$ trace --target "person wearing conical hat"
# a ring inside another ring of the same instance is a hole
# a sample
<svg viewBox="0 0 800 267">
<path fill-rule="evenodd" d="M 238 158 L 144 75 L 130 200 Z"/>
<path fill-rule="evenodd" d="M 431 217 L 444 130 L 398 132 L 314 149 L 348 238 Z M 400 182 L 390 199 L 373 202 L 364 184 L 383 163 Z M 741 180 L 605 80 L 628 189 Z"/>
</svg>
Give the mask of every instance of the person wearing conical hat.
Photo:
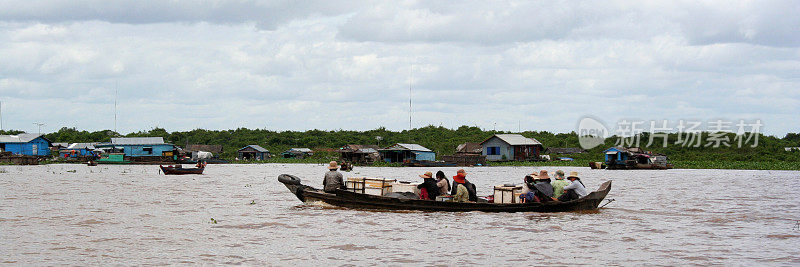
<svg viewBox="0 0 800 267">
<path fill-rule="evenodd" d="M 424 182 L 418 185 L 417 188 L 420 189 L 421 194 L 420 198 L 428 200 L 435 200 L 438 195 L 440 194 L 440 190 L 437 184 L 437 182 L 433 177 L 433 173 L 429 171 L 419 176 L 424 179 Z"/>
<path fill-rule="evenodd" d="M 475 202 L 477 201 L 477 197 L 475 185 L 469 182 L 466 178 L 467 174 L 464 169 L 457 170 L 457 175 L 453 177 L 453 184 L 451 193 L 454 197 L 453 201 L 458 202 L 464 202 L 468 201 Z"/>
<path fill-rule="evenodd" d="M 551 184 L 554 190 L 554 194 L 553 196 L 554 198 L 558 198 L 563 194 L 564 190 L 563 188 L 568 185 L 569 185 L 569 181 L 565 180 L 565 175 L 564 171 L 558 169 L 555 173 L 555 180 L 551 182 Z"/>
<path fill-rule="evenodd" d="M 564 202 L 572 200 L 578 199 L 589 194 L 588 193 L 578 176 L 578 172 L 572 171 L 567 178 L 571 183 L 563 188 L 565 192 L 557 200 Z"/>
<path fill-rule="evenodd" d="M 343 175 L 337 171 L 339 167 L 336 161 L 330 161 L 328 168 L 329 171 L 324 175 L 323 185 L 323 189 L 325 192 L 332 193 L 336 192 L 337 189 L 347 189 L 343 180 Z"/>
<path fill-rule="evenodd" d="M 545 201 L 552 200 L 554 190 L 551 184 L 550 185 L 551 179 L 546 170 L 541 170 L 536 178 L 535 186 L 539 192 L 540 192 L 545 196 L 541 196 L 543 202 Z"/>
</svg>

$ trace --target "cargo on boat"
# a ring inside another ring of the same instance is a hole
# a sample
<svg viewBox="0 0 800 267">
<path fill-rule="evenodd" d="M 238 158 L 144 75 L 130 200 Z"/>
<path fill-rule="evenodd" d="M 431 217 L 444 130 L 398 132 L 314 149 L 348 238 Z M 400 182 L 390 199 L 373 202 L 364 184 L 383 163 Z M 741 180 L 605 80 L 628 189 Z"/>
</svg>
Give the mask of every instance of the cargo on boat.
<svg viewBox="0 0 800 267">
<path fill-rule="evenodd" d="M 278 176 L 278 181 L 282 183 L 301 201 L 305 203 L 321 202 L 340 207 L 360 209 L 418 210 L 423 211 L 440 211 L 463 212 L 472 211 L 495 212 L 554 212 L 596 210 L 611 188 L 611 181 L 604 182 L 597 191 L 592 192 L 580 199 L 564 202 L 557 201 L 540 203 L 499 203 L 477 202 L 453 202 L 402 198 L 376 195 L 348 190 L 338 190 L 334 193 L 328 193 L 310 186 L 304 185 L 298 177 L 286 173 Z M 511 191 L 512 197 L 514 192 L 512 187 Z"/>
</svg>

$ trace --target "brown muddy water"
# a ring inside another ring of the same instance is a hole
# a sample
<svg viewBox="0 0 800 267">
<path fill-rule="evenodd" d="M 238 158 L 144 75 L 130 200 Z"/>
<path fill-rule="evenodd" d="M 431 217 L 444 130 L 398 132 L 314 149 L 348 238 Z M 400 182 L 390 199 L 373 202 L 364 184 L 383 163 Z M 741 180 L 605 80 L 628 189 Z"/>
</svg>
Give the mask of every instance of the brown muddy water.
<svg viewBox="0 0 800 267">
<path fill-rule="evenodd" d="M 614 183 L 609 197 L 617 200 L 595 213 L 514 213 L 387 212 L 303 206 L 276 178 L 281 173 L 295 174 L 311 185 L 320 185 L 325 166 L 308 164 L 263 164 L 259 165 L 209 165 L 204 176 L 166 176 L 159 174 L 158 166 L 107 166 L 89 167 L 82 165 L 0 166 L 0 228 L 0 261 L 13 265 L 187 264 L 302 265 L 448 265 L 511 264 L 668 265 L 699 264 L 768 265 L 799 265 L 800 258 L 800 172 L 723 170 L 613 171 L 563 167 L 485 167 L 467 168 L 468 178 L 479 187 L 479 195 L 490 195 L 490 185 L 521 181 L 524 175 L 541 169 L 579 171 L 588 189 L 595 190 L 602 181 L 612 179 Z M 438 168 L 376 168 L 356 167 L 354 172 L 345 173 L 345 177 L 381 177 L 418 182 L 418 174 Z M 451 177 L 457 168 L 441 168 Z"/>
</svg>

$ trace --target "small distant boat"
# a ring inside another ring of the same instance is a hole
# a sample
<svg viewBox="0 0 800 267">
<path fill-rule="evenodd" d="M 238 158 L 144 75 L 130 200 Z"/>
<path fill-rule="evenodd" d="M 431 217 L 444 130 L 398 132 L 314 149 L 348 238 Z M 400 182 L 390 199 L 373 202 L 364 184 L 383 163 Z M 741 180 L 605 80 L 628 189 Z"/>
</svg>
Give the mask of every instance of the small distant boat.
<svg viewBox="0 0 800 267">
<path fill-rule="evenodd" d="M 184 168 L 179 166 L 181 165 L 175 166 L 167 166 L 159 165 L 160 169 L 162 170 L 165 175 L 174 175 L 195 174 L 202 174 L 204 170 L 204 164 L 202 167 L 196 168 Z"/>
<path fill-rule="evenodd" d="M 667 156 L 662 154 L 653 153 L 649 151 L 645 151 L 637 147 L 628 148 L 620 147 L 613 147 L 604 151 L 605 155 L 605 161 L 602 165 L 607 169 L 671 169 L 675 167 L 671 162 L 670 164 Z"/>
<path fill-rule="evenodd" d="M 348 171 L 348 172 L 353 170 L 353 165 L 350 163 L 345 162 L 340 165 L 340 171 Z"/>
</svg>

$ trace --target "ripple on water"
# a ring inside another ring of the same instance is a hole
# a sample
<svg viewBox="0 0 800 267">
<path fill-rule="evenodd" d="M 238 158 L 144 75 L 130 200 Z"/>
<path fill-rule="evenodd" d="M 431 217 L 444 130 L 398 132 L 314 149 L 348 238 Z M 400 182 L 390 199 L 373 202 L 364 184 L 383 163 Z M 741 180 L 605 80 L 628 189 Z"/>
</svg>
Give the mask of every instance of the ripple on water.
<svg viewBox="0 0 800 267">
<path fill-rule="evenodd" d="M 13 256 L 2 263 L 17 265 L 85 265 L 88 257 L 101 257 L 90 261 L 123 265 L 202 264 L 286 265 L 483 265 L 524 264 L 551 257 L 548 261 L 566 265 L 613 265 L 621 263 L 635 265 L 758 265 L 762 264 L 797 265 L 796 251 L 800 230 L 793 230 L 798 219 L 800 192 L 764 196 L 750 195 L 754 192 L 769 192 L 776 183 L 792 188 L 800 187 L 800 172 L 776 172 L 719 170 L 613 171 L 571 167 L 499 167 L 467 168 L 468 178 L 479 187 L 479 195 L 489 195 L 491 186 L 520 180 L 525 174 L 546 170 L 578 171 L 588 188 L 597 188 L 603 180 L 614 179 L 614 185 L 609 197 L 618 200 L 599 211 L 576 213 L 528 213 L 500 214 L 476 212 L 461 213 L 357 210 L 303 204 L 275 179 L 282 173 L 296 174 L 310 185 L 321 185 L 324 166 L 313 164 L 283 164 L 241 165 L 209 165 L 205 175 L 189 177 L 167 177 L 158 173 L 157 166 L 115 166 L 89 167 L 81 165 L 3 166 L 7 173 L 0 173 L 1 210 L 0 227 L 15 230 L 2 232 L 2 240 L 15 244 L 5 249 Z M 458 168 L 358 168 L 356 172 L 344 173 L 345 177 L 361 176 L 418 181 L 418 174 L 441 169 L 450 177 Z M 555 257 L 571 250 L 580 250 L 580 257 Z M 707 183 L 715 177 L 730 177 L 727 183 Z M 702 194 L 693 194 L 692 188 L 706 188 Z"/>
</svg>

